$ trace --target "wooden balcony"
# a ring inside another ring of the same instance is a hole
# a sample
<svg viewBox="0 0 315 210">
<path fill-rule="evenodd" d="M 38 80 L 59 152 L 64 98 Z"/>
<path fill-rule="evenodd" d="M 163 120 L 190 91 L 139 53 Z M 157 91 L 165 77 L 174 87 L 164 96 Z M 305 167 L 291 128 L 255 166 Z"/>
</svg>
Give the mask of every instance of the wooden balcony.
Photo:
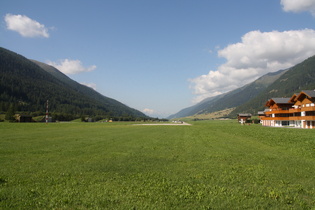
<svg viewBox="0 0 315 210">
<path fill-rule="evenodd" d="M 269 120 L 284 121 L 289 121 L 290 119 L 290 117 L 264 117 L 260 120 Z"/>
<path fill-rule="evenodd" d="M 289 113 L 292 113 L 301 112 L 301 108 L 298 108 L 294 109 L 289 109 Z"/>
<path fill-rule="evenodd" d="M 273 110 L 264 112 L 266 113 L 264 114 L 270 114 L 268 115 L 275 114 L 289 114 L 290 112 L 290 110 L 275 109 Z"/>
<path fill-rule="evenodd" d="M 314 121 L 315 120 L 315 116 L 305 116 L 301 117 L 301 120 Z"/>
<path fill-rule="evenodd" d="M 295 116 L 290 117 L 264 117 L 260 120 L 269 120 L 284 121 L 298 121 L 302 120 L 311 121 L 315 121 L 315 116 Z"/>
<path fill-rule="evenodd" d="M 300 116 L 295 116 L 293 117 L 293 116 L 288 118 L 290 119 L 288 120 L 293 121 L 298 121 L 302 120 L 302 117 Z"/>
<path fill-rule="evenodd" d="M 309 106 L 311 107 L 303 107 L 302 106 L 301 111 L 315 111 L 315 107 L 313 106 Z"/>
</svg>

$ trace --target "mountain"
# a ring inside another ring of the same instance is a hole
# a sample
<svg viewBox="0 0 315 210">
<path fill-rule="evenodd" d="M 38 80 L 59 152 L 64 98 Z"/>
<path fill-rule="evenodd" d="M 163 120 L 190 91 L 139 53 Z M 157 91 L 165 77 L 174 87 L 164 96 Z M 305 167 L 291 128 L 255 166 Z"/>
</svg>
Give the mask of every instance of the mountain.
<svg viewBox="0 0 315 210">
<path fill-rule="evenodd" d="M 204 113 L 207 108 L 212 104 L 219 100 L 220 98 L 224 97 L 224 94 L 216 96 L 207 98 L 195 105 L 187 108 L 185 108 L 181 110 L 175 114 L 169 116 L 168 119 L 180 118 L 183 117 L 190 116 L 198 114 L 200 114 Z"/>
<path fill-rule="evenodd" d="M 295 92 L 299 92 L 302 90 L 315 89 L 315 56 L 312 56 L 304 61 L 288 69 L 266 74 L 253 82 L 242 87 L 224 94 L 206 99 L 199 103 L 191 107 L 186 108 L 173 115 L 169 116 L 169 119 L 191 116 L 201 114 L 205 114 L 227 109 L 230 108 L 236 108 L 227 117 L 236 117 L 238 113 L 250 113 L 256 116 L 258 111 L 264 110 L 264 106 L 267 100 L 273 97 L 291 97 Z"/>
<path fill-rule="evenodd" d="M 315 90 L 315 56 L 313 56 L 300 63 L 289 69 L 283 74 L 275 81 L 266 88 L 266 89 L 250 100 L 248 100 L 240 106 L 236 107 L 234 111 L 230 113 L 230 116 L 235 116 L 239 113 L 243 113 L 246 112 L 254 114 L 265 109 L 265 104 L 270 98 L 277 97 L 291 97 L 294 93 L 298 93 L 304 90 Z"/>
<path fill-rule="evenodd" d="M 71 79 L 52 66 L 36 61 L 28 59 L 4 48 L 0 48 L 0 111 L 4 112 L 8 110 L 10 106 L 14 106 L 16 111 L 35 114 L 41 114 L 45 112 L 45 104 L 48 99 L 50 112 L 56 116 L 80 117 L 86 115 L 101 118 L 118 118 L 123 119 L 148 118 L 145 114 L 135 109 L 129 107 L 116 100 L 104 96 L 89 87 L 82 85 Z"/>
<path fill-rule="evenodd" d="M 169 116 L 169 119 L 185 117 L 194 115 L 211 113 L 214 112 L 227 109 L 234 108 L 241 105 L 251 99 L 255 97 L 266 88 L 275 81 L 283 74 L 287 71 L 285 70 L 281 70 L 276 72 L 267 74 L 261 77 L 253 82 L 242 87 L 226 93 L 216 96 L 208 98 L 191 107 L 186 108 L 173 115 Z"/>
</svg>

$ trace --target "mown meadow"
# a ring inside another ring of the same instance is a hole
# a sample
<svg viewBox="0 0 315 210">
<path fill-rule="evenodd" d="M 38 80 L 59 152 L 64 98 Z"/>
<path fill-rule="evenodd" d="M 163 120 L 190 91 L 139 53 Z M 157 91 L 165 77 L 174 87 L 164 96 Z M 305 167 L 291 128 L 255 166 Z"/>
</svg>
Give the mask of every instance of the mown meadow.
<svg viewBox="0 0 315 210">
<path fill-rule="evenodd" d="M 20 123 L 0 123 L 0 209 L 315 209 L 315 130 L 263 127 L 259 125 L 242 126 L 232 120 L 225 121 L 207 121 L 191 122 L 193 126 L 145 126 L 128 123 L 53 123 L 49 124 L 35 123 L 24 124 Z"/>
</svg>

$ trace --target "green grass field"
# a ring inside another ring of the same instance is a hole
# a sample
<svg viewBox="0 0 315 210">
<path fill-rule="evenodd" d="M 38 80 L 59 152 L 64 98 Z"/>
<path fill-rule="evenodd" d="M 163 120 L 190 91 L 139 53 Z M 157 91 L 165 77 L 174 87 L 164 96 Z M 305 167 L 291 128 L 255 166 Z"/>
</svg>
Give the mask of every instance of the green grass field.
<svg viewBox="0 0 315 210">
<path fill-rule="evenodd" d="M 315 209 L 315 130 L 261 127 L 260 125 L 242 126 L 233 121 L 199 121 L 190 126 L 144 126 L 127 123 L 52 123 L 47 125 L 39 123 L 0 123 L 0 209 Z"/>
</svg>

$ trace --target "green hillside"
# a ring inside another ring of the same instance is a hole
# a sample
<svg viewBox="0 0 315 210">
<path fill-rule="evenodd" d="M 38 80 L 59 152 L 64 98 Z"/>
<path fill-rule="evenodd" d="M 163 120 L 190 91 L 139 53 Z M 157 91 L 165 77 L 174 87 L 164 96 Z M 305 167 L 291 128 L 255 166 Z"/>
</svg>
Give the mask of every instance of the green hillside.
<svg viewBox="0 0 315 210">
<path fill-rule="evenodd" d="M 238 113 L 249 113 L 256 115 L 258 111 L 264 110 L 264 106 L 267 100 L 273 97 L 291 97 L 294 93 L 309 89 L 315 89 L 315 56 L 311 57 L 289 69 L 267 74 L 261 77 L 255 81 L 242 87 L 221 95 L 205 99 L 205 100 L 191 107 L 186 108 L 173 115 L 169 116 L 169 118 L 178 118 L 203 114 L 207 114 L 227 109 L 236 108 L 227 117 L 235 118 Z"/>
<path fill-rule="evenodd" d="M 235 116 L 239 113 L 248 112 L 248 113 L 257 114 L 258 111 L 264 110 L 264 106 L 267 101 L 268 100 L 273 97 L 291 97 L 294 93 L 298 93 L 302 90 L 310 90 L 315 89 L 315 56 L 314 56 L 307 59 L 301 63 L 291 68 L 275 81 L 271 84 L 263 91 L 254 98 L 239 106 L 232 112 L 231 112 L 230 116 Z"/>
<path fill-rule="evenodd" d="M 255 81 L 240 88 L 234 90 L 227 93 L 206 99 L 199 103 L 191 107 L 182 110 L 176 114 L 170 116 L 169 118 L 177 118 L 195 115 L 206 114 L 228 109 L 234 108 L 241 105 L 251 99 L 254 98 L 276 80 L 283 74 L 284 74 L 285 70 L 281 70 L 276 72 L 267 74 L 261 77 Z"/>
<path fill-rule="evenodd" d="M 171 119 L 178 118 L 195 115 L 200 113 L 200 114 L 204 113 L 204 112 L 209 106 L 209 104 L 213 104 L 214 103 L 224 96 L 225 95 L 217 95 L 219 96 L 210 97 L 205 99 L 201 102 L 193 106 L 186 108 L 183 109 L 175 114 L 169 116 L 168 118 Z"/>
<path fill-rule="evenodd" d="M 122 119 L 148 118 L 141 112 L 131 108 L 115 100 L 102 95 L 90 88 L 80 84 L 72 80 L 53 67 L 36 61 L 31 61 L 24 57 L 6 49 L 0 47 L 0 112 L 6 112 L 10 107 L 19 112 L 35 115 L 44 114 L 46 101 L 49 100 L 50 107 L 50 111 L 57 118 L 74 118 L 82 116 L 91 116 L 99 118 L 118 118 Z"/>
</svg>

